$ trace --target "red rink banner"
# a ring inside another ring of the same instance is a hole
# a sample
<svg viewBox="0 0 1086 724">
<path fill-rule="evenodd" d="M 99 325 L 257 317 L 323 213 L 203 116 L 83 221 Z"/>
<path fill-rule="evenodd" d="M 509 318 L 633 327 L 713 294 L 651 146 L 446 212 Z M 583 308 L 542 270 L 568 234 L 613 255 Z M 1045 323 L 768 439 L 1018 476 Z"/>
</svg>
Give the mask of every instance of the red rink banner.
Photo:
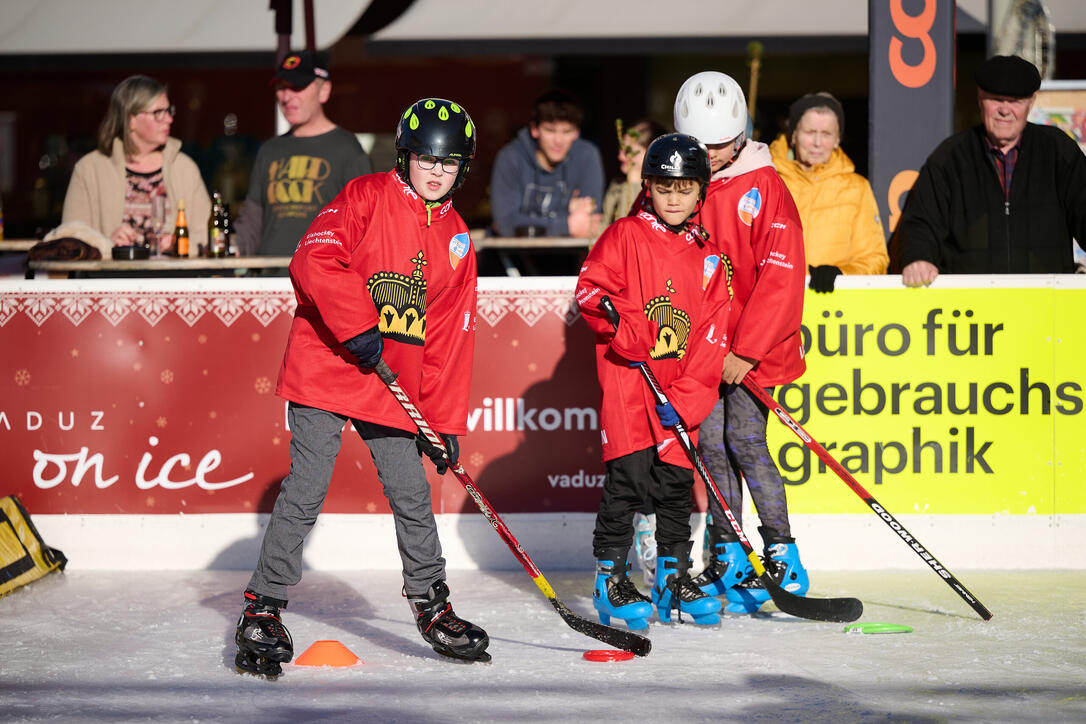
<svg viewBox="0 0 1086 724">
<path fill-rule="evenodd" d="M 286 426 L 286 403 L 273 392 L 294 307 L 294 296 L 287 279 L 115 280 L 5 282 L 0 285 L 0 446 L 5 472 L 1 494 L 16 494 L 34 514 L 177 514 L 268 512 L 289 465 L 290 434 Z M 603 479 L 598 427 L 599 391 L 595 376 L 591 332 L 572 306 L 572 278 L 515 280 L 480 279 L 477 340 L 467 436 L 460 442 L 465 467 L 500 512 L 595 512 Z M 389 512 L 366 447 L 351 430 L 346 432 L 324 511 L 385 514 Z M 477 512 L 460 485 L 430 470 L 436 513 Z"/>
</svg>

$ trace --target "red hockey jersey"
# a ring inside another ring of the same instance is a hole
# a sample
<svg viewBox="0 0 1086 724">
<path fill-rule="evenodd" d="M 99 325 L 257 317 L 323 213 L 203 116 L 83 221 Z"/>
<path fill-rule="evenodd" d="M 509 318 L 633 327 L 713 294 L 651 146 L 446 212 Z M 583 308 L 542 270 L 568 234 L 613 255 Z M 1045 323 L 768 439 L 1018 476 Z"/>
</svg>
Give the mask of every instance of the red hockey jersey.
<svg viewBox="0 0 1086 724">
<path fill-rule="evenodd" d="M 417 429 L 376 374 L 361 370 L 342 343 L 379 323 L 384 342 L 383 357 L 432 426 L 442 433 L 465 434 L 475 330 L 476 296 L 476 260 L 466 226 L 449 201 L 430 209 L 412 188 L 392 172 L 356 177 L 319 213 L 299 243 L 289 268 L 298 303 L 275 392 L 294 402 L 409 431 Z"/>
<path fill-rule="evenodd" d="M 793 381 L 805 372 L 800 331 L 806 272 L 801 222 L 795 203 L 773 166 L 766 145 L 750 141 L 733 165 L 714 175 L 701 215 L 702 223 L 710 233 L 710 241 L 732 260 L 734 268 L 734 293 L 728 330 L 732 352 L 758 361 L 749 375 L 759 386 L 770 387 Z"/>
<path fill-rule="evenodd" d="M 596 333 L 597 373 L 602 390 L 601 430 L 604 461 L 655 446 L 662 460 L 676 465 L 692 467 L 671 431 L 662 428 L 655 411 L 655 401 L 638 368 L 628 366 L 630 361 L 647 361 L 696 443 L 698 425 L 709 414 L 716 400 L 728 342 L 726 330 L 730 300 L 730 263 L 712 244 L 705 244 L 689 232 L 675 234 L 662 225 L 652 214 L 646 212 L 620 219 L 607 228 L 588 255 L 579 277 L 575 294 L 583 317 Z M 598 305 L 601 296 L 608 295 L 622 318 L 616 333 Z"/>
</svg>

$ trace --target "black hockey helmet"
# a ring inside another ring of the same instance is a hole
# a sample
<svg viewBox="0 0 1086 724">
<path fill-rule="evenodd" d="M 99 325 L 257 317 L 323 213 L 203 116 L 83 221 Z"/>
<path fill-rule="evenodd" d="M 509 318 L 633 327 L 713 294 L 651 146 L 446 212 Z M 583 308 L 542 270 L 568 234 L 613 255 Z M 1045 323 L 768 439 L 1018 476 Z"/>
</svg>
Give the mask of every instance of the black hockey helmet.
<svg viewBox="0 0 1086 724">
<path fill-rule="evenodd" d="M 418 101 L 407 108 L 401 116 L 395 135 L 395 146 L 397 150 L 397 172 L 403 181 L 410 184 L 408 165 L 411 153 L 434 156 L 440 158 L 457 158 L 461 161 L 458 174 L 448 194 L 440 200 L 443 201 L 463 184 L 476 150 L 476 129 L 465 108 L 453 102 L 437 98 L 426 98 Z"/>
<path fill-rule="evenodd" d="M 647 149 L 642 169 L 642 177 L 687 178 L 698 181 L 701 185 L 703 197 L 711 176 L 711 170 L 707 147 L 696 138 L 687 134 L 673 133 L 656 138 Z"/>
<path fill-rule="evenodd" d="M 698 213 L 698 209 L 705 200 L 711 176 L 711 167 L 706 146 L 692 135 L 673 133 L 658 137 L 648 146 L 642 168 L 642 182 L 644 202 L 644 208 L 657 217 L 666 227 L 676 232 L 686 228 L 694 228 L 702 241 L 707 241 L 709 237 L 708 232 L 699 224 L 691 224 L 691 220 Z M 689 179 L 698 182 L 700 187 L 698 205 L 687 221 L 676 227 L 664 221 L 652 207 L 648 188 L 649 180 L 654 177 L 666 178 Z"/>
</svg>

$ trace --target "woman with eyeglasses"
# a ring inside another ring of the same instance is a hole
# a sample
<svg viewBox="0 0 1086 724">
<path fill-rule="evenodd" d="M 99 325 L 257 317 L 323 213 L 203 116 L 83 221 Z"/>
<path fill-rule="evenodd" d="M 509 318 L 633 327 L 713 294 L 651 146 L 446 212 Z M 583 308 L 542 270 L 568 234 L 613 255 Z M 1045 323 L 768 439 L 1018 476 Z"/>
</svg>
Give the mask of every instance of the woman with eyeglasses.
<svg viewBox="0 0 1086 724">
<path fill-rule="evenodd" d="M 125 79 L 114 89 L 106 115 L 99 127 L 97 149 L 80 159 L 74 169 L 63 207 L 63 224 L 83 222 L 111 240 L 114 246 L 147 246 L 152 252 L 168 249 L 179 202 L 184 199 L 190 234 L 190 255 L 196 255 L 198 249 L 207 243 L 207 222 L 210 212 L 210 200 L 195 161 L 180 151 L 182 141 L 169 135 L 175 112 L 164 85 L 147 76 L 137 75 Z"/>
</svg>

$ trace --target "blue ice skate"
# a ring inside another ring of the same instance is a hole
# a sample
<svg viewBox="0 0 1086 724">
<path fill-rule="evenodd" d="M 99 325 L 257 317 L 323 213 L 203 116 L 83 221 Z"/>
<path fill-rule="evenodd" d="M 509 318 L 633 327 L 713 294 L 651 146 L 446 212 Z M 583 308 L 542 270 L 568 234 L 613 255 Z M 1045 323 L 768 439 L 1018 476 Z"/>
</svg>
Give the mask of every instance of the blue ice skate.
<svg viewBox="0 0 1086 724">
<path fill-rule="evenodd" d="M 627 550 L 609 550 L 602 553 L 597 561 L 593 603 L 602 624 L 609 625 L 612 617 L 623 620 L 630 630 L 642 630 L 648 628 L 648 619 L 652 614 L 652 606 L 649 599 L 640 593 L 627 575 L 630 567 L 627 561 Z"/>
<path fill-rule="evenodd" d="M 785 590 L 800 597 L 809 590 L 809 577 L 800 559 L 794 537 L 778 535 L 774 530 L 764 527 L 758 527 L 765 546 L 764 565 L 773 578 Z M 728 590 L 725 594 L 728 600 L 727 611 L 737 613 L 754 613 L 770 598 L 762 582 L 752 574 L 740 584 Z"/>
<path fill-rule="evenodd" d="M 809 590 L 809 577 L 805 568 L 801 562 L 796 544 L 792 542 L 773 542 L 766 548 L 767 558 L 767 563 L 771 562 L 773 566 L 772 571 L 774 579 L 778 581 L 783 589 L 798 596 L 804 595 Z"/>
<path fill-rule="evenodd" d="M 771 599 L 760 578 L 757 577 L 748 562 L 748 575 L 740 582 L 728 588 L 724 594 L 728 602 L 725 608 L 726 612 L 751 614 L 757 612 L 761 606 Z"/>
<path fill-rule="evenodd" d="M 658 546 L 656 574 L 656 582 L 652 590 L 652 601 L 656 605 L 659 619 L 663 622 L 670 622 L 672 610 L 676 610 L 681 623 L 683 614 L 691 616 L 697 624 L 709 625 L 719 623 L 720 601 L 707 595 L 694 585 L 693 580 L 689 575 L 691 541 L 686 541 L 665 546 Z"/>
<path fill-rule="evenodd" d="M 753 568 L 736 536 L 725 537 L 714 533 L 711 537 L 713 541 L 712 549 L 713 555 L 706 568 L 692 580 L 705 594 L 714 597 L 724 595 L 728 589 L 740 584 L 753 575 Z"/>
</svg>

